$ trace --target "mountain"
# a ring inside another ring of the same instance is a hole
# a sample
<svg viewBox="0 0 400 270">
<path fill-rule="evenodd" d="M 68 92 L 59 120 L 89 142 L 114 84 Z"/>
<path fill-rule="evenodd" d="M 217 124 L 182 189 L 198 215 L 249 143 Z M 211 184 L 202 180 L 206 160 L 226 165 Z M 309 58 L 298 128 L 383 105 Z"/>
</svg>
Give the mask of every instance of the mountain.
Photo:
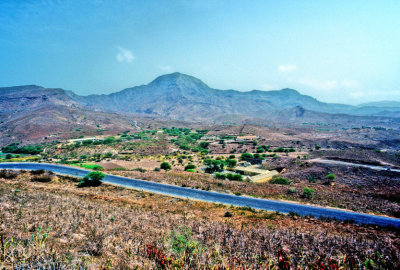
<svg viewBox="0 0 400 270">
<path fill-rule="evenodd" d="M 135 114 L 144 114 L 173 119 L 203 121 L 229 114 L 234 115 L 244 115 L 248 117 L 258 117 L 262 114 L 297 106 L 301 106 L 311 110 L 327 112 L 330 107 L 346 108 L 346 105 L 329 105 L 321 102 L 311 97 L 301 94 L 295 90 L 291 89 L 285 89 L 277 91 L 260 91 L 256 90 L 245 92 L 230 90 L 220 90 L 211 88 L 197 78 L 187 75 L 179 73 L 171 73 L 173 74 L 164 75 L 157 78 L 149 84 L 131 88 L 107 95 L 92 95 L 84 97 L 72 96 L 78 102 L 94 109 Z"/>
<path fill-rule="evenodd" d="M 380 101 L 378 102 L 373 102 L 365 103 L 358 105 L 361 107 L 373 107 L 388 108 L 386 107 L 395 108 L 399 108 L 400 110 L 400 102 L 398 101 Z"/>
<path fill-rule="evenodd" d="M 104 130 L 123 131 L 132 128 L 133 120 L 127 117 L 110 113 L 96 112 L 86 108 L 70 97 L 71 93 L 62 89 L 48 89 L 34 85 L 0 88 L 0 145 L 21 141 L 30 142 L 28 141 L 37 142 L 46 139 L 50 136 L 57 134 L 58 138 L 65 137 L 70 137 L 74 131 L 82 129 L 89 133 L 95 134 L 100 129 Z"/>
<path fill-rule="evenodd" d="M 46 88 L 39 86 L 31 85 L 0 88 L 0 142 L 16 141 L 27 138 L 37 140 L 55 133 L 64 133 L 69 134 L 76 129 L 82 129 L 95 134 L 98 129 L 121 131 L 131 128 L 137 117 L 148 117 L 167 120 L 176 120 L 205 123 L 255 123 L 263 125 L 276 125 L 314 123 L 339 126 L 378 126 L 400 128 L 400 108 L 392 107 L 394 103 L 376 103 L 357 106 L 321 102 L 314 98 L 300 93 L 293 89 L 286 89 L 270 91 L 255 90 L 244 92 L 233 90 L 220 90 L 211 88 L 199 79 L 179 72 L 160 76 L 148 84 L 125 89 L 121 91 L 105 95 L 97 95 L 81 96 L 69 91 L 57 88 Z"/>
<path fill-rule="evenodd" d="M 157 117 L 190 121 L 203 121 L 210 120 L 228 115 L 238 115 L 257 118 L 269 115 L 273 112 L 278 112 L 282 110 L 299 106 L 307 110 L 324 113 L 345 114 L 364 116 L 374 115 L 385 116 L 387 112 L 386 108 L 357 106 L 321 102 L 314 98 L 300 93 L 292 89 L 286 89 L 270 91 L 253 90 L 246 92 L 231 90 L 220 90 L 211 88 L 200 80 L 194 77 L 180 73 L 173 73 L 158 77 L 149 84 L 125 89 L 121 91 L 107 95 L 97 95 L 83 96 L 71 95 L 71 98 L 84 105 L 96 110 L 108 111 L 124 113 L 149 115 Z M 388 110 L 392 112 L 397 110 Z"/>
<path fill-rule="evenodd" d="M 40 86 L 32 85 L 25 85 L 27 86 L 5 87 L 0 89 L 0 114 L 7 114 L 8 117 L 19 112 L 30 111 L 43 107 L 54 105 L 59 105 L 72 107 L 73 106 L 80 106 L 77 102 L 68 96 L 64 90 L 60 89 L 56 89 L 44 88 Z"/>
</svg>

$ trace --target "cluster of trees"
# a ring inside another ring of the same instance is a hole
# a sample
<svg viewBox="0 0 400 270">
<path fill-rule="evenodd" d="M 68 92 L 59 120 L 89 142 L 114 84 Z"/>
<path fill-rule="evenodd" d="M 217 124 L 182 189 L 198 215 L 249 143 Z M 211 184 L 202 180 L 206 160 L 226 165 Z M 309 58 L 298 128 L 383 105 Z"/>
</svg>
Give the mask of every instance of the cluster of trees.
<svg viewBox="0 0 400 270">
<path fill-rule="evenodd" d="M 74 143 L 74 146 L 77 148 L 81 146 L 94 145 L 110 145 L 116 142 L 120 142 L 120 140 L 118 140 L 114 137 L 108 137 L 103 140 L 90 140 L 90 139 L 82 141 L 82 142 L 79 141 Z"/>
<path fill-rule="evenodd" d="M 226 174 L 222 173 L 217 173 L 219 172 L 215 173 L 215 177 L 218 179 L 222 179 L 223 180 L 227 179 L 233 181 L 242 181 L 244 180 L 243 176 L 239 174 L 229 173 Z"/>
<path fill-rule="evenodd" d="M 215 172 L 221 172 L 223 171 L 225 166 L 229 167 L 231 168 L 236 166 L 237 164 L 237 160 L 231 157 L 227 159 L 206 159 L 204 160 L 204 164 L 207 166 L 205 170 L 206 173 L 210 173 L 211 174 Z"/>
<path fill-rule="evenodd" d="M 209 130 L 196 130 L 196 132 L 192 132 L 192 130 L 188 128 L 177 128 L 173 127 L 170 129 L 163 128 L 163 133 L 173 136 L 178 138 L 171 139 L 171 143 L 176 144 L 180 149 L 185 150 L 191 150 L 195 152 L 201 152 L 201 154 L 206 155 L 210 152 L 208 150 L 209 142 L 201 142 L 197 145 L 197 141 L 201 139 Z"/>
<path fill-rule="evenodd" d="M 43 146 L 38 144 L 37 145 L 33 145 L 19 146 L 19 143 L 12 143 L 11 145 L 5 146 L 1 148 L 2 152 L 7 153 L 27 154 L 35 155 L 43 152 Z"/>
</svg>

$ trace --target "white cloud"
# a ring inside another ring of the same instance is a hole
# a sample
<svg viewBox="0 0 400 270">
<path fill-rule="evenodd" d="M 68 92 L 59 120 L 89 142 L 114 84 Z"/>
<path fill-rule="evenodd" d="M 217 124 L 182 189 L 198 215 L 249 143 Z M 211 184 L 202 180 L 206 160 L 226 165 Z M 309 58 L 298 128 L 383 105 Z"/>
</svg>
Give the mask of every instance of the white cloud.
<svg viewBox="0 0 400 270">
<path fill-rule="evenodd" d="M 292 64 L 289 64 L 285 65 L 280 65 L 278 66 L 278 70 L 281 72 L 290 72 L 295 71 L 297 70 L 297 66 Z"/>
<path fill-rule="evenodd" d="M 311 79 L 307 78 L 309 79 L 301 79 L 300 78 L 299 83 L 316 89 L 323 90 L 331 90 L 339 88 L 346 88 L 353 89 L 361 87 L 361 83 L 355 80 L 325 80 Z"/>
<path fill-rule="evenodd" d="M 325 80 L 307 79 L 300 79 L 299 82 L 300 83 L 307 86 L 317 89 L 324 90 L 331 90 L 338 87 L 339 83 L 335 80 Z"/>
<path fill-rule="evenodd" d="M 132 51 L 129 50 L 120 46 L 117 47 L 117 48 L 119 51 L 116 56 L 117 61 L 121 62 L 125 62 L 129 63 L 133 61 L 135 58 L 135 57 L 132 52 Z"/>
<path fill-rule="evenodd" d="M 170 65 L 158 65 L 158 68 L 165 72 L 172 72 L 174 69 L 174 67 Z"/>
</svg>

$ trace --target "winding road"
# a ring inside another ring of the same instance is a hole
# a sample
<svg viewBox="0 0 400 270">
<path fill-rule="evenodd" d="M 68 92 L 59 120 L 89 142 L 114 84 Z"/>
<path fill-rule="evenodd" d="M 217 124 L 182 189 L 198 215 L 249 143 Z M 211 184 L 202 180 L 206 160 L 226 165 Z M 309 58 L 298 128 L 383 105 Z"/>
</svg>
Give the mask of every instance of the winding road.
<svg viewBox="0 0 400 270">
<path fill-rule="evenodd" d="M 319 218 L 332 218 L 340 220 L 349 220 L 359 224 L 370 224 L 384 226 L 391 226 L 400 228 L 400 219 L 382 216 L 372 215 L 325 207 L 306 205 L 298 203 L 266 199 L 261 199 L 244 196 L 239 196 L 221 193 L 200 190 L 153 182 L 112 175 L 106 174 L 103 182 L 111 184 L 160 194 L 209 202 L 240 206 L 246 206 L 258 209 L 273 211 L 278 211 L 282 213 L 288 213 L 293 212 L 302 216 L 313 216 Z M 53 172 L 58 174 L 81 177 L 85 176 L 90 171 L 84 169 L 54 164 L 38 163 L 0 163 L 0 169 L 16 169 L 33 170 L 42 169 Z"/>
<path fill-rule="evenodd" d="M 367 168 L 379 171 L 389 171 L 396 172 L 400 173 L 400 169 L 390 168 L 393 166 L 389 166 L 390 169 L 388 169 L 388 166 L 373 165 L 356 163 L 344 161 L 327 159 L 322 159 L 319 158 L 315 159 L 309 160 L 309 162 L 319 163 L 331 165 L 336 165 L 349 166 L 356 167 Z"/>
</svg>

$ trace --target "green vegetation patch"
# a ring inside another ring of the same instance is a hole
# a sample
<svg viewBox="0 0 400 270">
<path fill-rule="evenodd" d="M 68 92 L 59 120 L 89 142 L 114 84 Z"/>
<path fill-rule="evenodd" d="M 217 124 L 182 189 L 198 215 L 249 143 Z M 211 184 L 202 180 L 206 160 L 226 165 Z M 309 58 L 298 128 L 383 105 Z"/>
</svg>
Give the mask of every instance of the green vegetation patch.
<svg viewBox="0 0 400 270">
<path fill-rule="evenodd" d="M 103 170 L 105 169 L 101 166 L 96 164 L 88 163 L 83 163 L 85 164 L 80 164 L 80 167 L 82 167 L 86 169 L 97 170 L 97 171 L 102 170 Z"/>
<path fill-rule="evenodd" d="M 275 176 L 271 179 L 270 183 L 274 184 L 285 185 L 290 185 L 293 181 L 284 177 L 280 176 Z"/>
</svg>

